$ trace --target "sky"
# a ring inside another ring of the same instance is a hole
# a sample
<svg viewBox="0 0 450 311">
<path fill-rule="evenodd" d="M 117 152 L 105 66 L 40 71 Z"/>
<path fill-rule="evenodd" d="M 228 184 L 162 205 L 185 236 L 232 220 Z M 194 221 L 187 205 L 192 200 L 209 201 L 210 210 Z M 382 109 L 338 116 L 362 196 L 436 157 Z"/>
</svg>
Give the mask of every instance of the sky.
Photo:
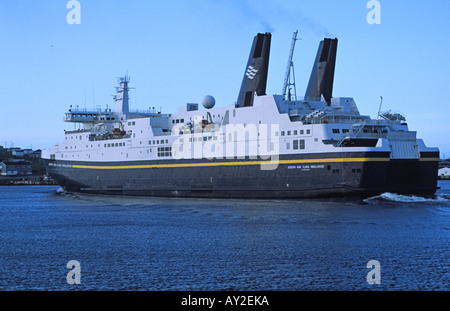
<svg viewBox="0 0 450 311">
<path fill-rule="evenodd" d="M 69 0 L 0 0 L 0 91 L 2 95 L 0 115 L 0 146 L 45 149 L 63 140 L 64 129 L 72 130 L 74 125 L 63 121 L 64 114 L 70 106 L 83 108 L 114 107 L 112 98 L 118 78 L 128 73 L 131 80 L 130 109 L 158 108 L 164 113 L 174 112 L 185 103 L 200 102 L 206 94 L 216 98 L 216 107 L 226 107 L 236 101 L 253 39 L 258 32 L 271 32 L 272 36 L 267 94 L 281 94 L 293 32 L 299 30 L 293 58 L 297 93 L 300 97 L 304 95 L 319 42 L 324 38 L 338 38 L 338 45 L 333 97 L 354 97 L 361 114 L 376 117 L 382 95 L 382 110 L 398 110 L 406 116 L 410 130 L 416 130 L 427 146 L 440 148 L 441 157 L 450 158 L 450 100 L 447 93 L 450 87 L 450 0 L 379 0 L 379 23 L 369 23 L 376 8 L 367 0 L 128 0 L 79 0 L 79 23 L 68 23 L 76 17 Z"/>
</svg>

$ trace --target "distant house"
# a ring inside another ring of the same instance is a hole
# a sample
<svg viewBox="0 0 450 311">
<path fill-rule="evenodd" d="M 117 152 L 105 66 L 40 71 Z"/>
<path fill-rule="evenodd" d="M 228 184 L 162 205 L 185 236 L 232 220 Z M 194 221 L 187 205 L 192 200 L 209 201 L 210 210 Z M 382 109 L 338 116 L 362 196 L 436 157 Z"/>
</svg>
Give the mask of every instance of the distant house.
<svg viewBox="0 0 450 311">
<path fill-rule="evenodd" d="M 29 155 L 33 153 L 33 150 L 31 149 L 24 149 L 22 150 L 24 155 L 24 156 Z"/>
<path fill-rule="evenodd" d="M 10 161 L 6 160 L 0 163 L 0 169 L 1 175 L 9 176 L 26 175 L 31 175 L 32 173 L 32 165 L 30 162 L 26 161 Z"/>
<path fill-rule="evenodd" d="M 450 169 L 449 167 L 445 167 L 438 170 L 438 178 L 441 179 L 450 179 Z"/>
<path fill-rule="evenodd" d="M 19 158 L 23 158 L 24 154 L 25 154 L 23 149 L 22 149 L 18 147 L 13 147 L 9 149 L 12 153 L 13 157 Z"/>
<path fill-rule="evenodd" d="M 41 150 L 39 149 L 35 150 L 32 153 L 28 154 L 28 158 L 31 159 L 40 159 L 41 157 Z"/>
</svg>

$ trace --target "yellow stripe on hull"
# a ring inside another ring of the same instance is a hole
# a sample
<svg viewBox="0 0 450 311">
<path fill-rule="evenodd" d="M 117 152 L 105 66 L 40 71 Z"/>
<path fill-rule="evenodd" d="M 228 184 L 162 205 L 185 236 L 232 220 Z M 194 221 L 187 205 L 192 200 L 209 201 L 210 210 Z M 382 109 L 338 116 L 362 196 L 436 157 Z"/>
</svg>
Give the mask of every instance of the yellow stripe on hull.
<svg viewBox="0 0 450 311">
<path fill-rule="evenodd" d="M 138 165 L 109 166 L 83 165 L 72 165 L 72 168 L 93 169 L 132 169 L 157 168 L 171 168 L 194 167 L 203 167 L 226 166 L 258 165 L 289 164 L 316 163 L 359 162 L 387 162 L 391 160 L 388 158 L 328 158 L 324 159 L 307 159 L 289 160 L 267 161 L 244 161 L 222 162 L 213 162 L 191 163 L 156 164 Z"/>
</svg>

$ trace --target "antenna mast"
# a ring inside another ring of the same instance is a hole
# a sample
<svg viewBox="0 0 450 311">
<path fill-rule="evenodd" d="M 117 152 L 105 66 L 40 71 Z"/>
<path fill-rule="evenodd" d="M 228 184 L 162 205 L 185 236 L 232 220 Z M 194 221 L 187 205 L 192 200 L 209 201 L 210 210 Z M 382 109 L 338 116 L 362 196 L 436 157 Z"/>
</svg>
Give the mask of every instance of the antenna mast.
<svg viewBox="0 0 450 311">
<path fill-rule="evenodd" d="M 287 66 L 286 73 L 283 86 L 282 93 L 283 96 L 286 96 L 286 93 L 288 93 L 288 100 L 291 101 L 291 90 L 290 86 L 293 86 L 294 96 L 294 100 L 296 101 L 297 100 L 296 93 L 295 82 L 294 65 L 292 60 L 293 58 L 293 54 L 295 46 L 295 41 L 296 43 L 297 39 L 298 30 L 296 30 L 293 35 Z M 292 83 L 291 80 L 291 75 L 292 77 Z"/>
<path fill-rule="evenodd" d="M 377 116 L 377 119 L 375 120 L 378 120 L 380 116 L 381 106 L 382 106 L 383 98 L 384 97 L 380 96 L 381 101 L 380 102 L 379 108 Z"/>
</svg>

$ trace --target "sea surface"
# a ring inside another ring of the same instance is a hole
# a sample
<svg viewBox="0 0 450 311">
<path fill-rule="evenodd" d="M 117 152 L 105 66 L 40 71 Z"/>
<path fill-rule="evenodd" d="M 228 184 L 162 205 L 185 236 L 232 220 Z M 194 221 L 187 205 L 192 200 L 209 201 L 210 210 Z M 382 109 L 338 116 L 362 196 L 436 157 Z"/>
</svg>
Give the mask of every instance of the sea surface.
<svg viewBox="0 0 450 311">
<path fill-rule="evenodd" d="M 450 290 L 450 181 L 439 181 L 440 188 L 434 197 L 407 196 L 387 193 L 375 197 L 347 199 L 308 199 L 291 201 L 273 200 L 231 200 L 128 197 L 72 194 L 63 192 L 58 186 L 0 186 L 0 291 L 92 290 L 213 291 L 231 290 L 236 291 L 300 291 L 307 290 L 330 291 L 366 291 L 378 290 L 433 291 Z M 379 284 L 368 284 L 368 275 L 379 280 Z M 379 263 L 379 269 L 367 264 L 374 259 Z M 79 262 L 79 268 L 67 264 L 72 260 Z M 79 284 L 69 284 L 68 275 L 72 282 L 79 276 Z"/>
</svg>

